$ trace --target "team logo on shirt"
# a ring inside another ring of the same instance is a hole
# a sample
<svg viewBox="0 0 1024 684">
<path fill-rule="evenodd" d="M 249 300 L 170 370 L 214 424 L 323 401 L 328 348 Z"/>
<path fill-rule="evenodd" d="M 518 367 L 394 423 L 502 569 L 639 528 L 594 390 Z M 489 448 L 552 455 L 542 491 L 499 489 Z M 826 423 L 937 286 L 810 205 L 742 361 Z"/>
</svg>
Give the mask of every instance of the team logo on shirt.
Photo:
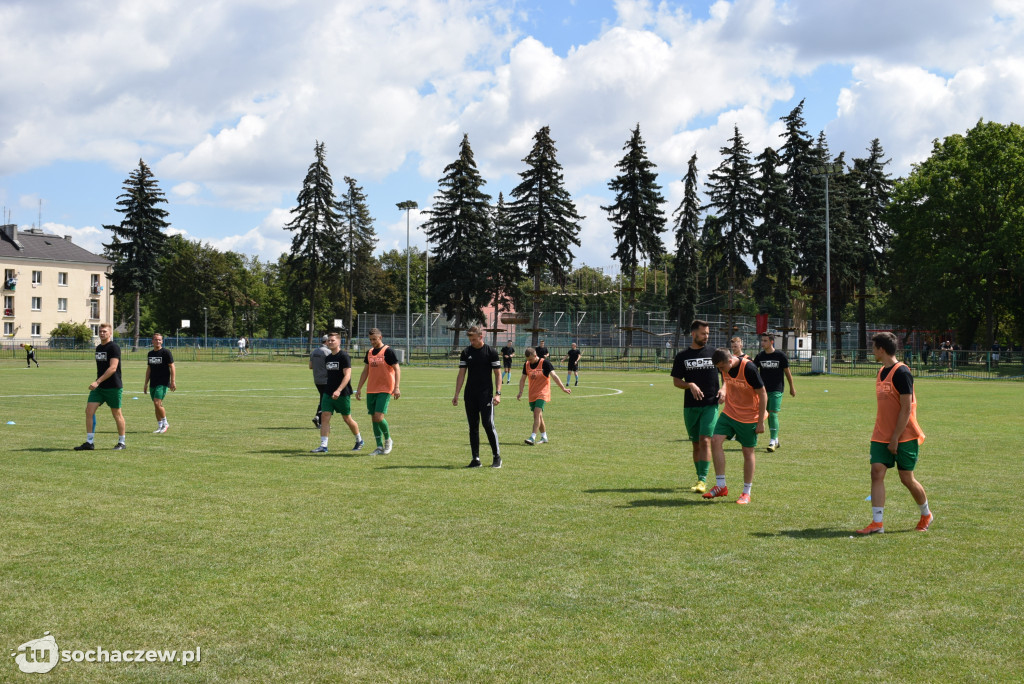
<svg viewBox="0 0 1024 684">
<path fill-rule="evenodd" d="M 684 362 L 685 367 L 689 370 L 714 369 L 714 365 L 710 357 L 701 357 L 703 358 L 687 359 Z"/>
<path fill-rule="evenodd" d="M 326 368 L 328 371 L 335 370 L 340 370 L 340 362 L 335 361 L 326 363 Z"/>
<path fill-rule="evenodd" d="M 765 369 L 778 369 L 780 365 L 779 360 L 763 360 L 760 362 L 760 366 Z"/>
<path fill-rule="evenodd" d="M 150 356 L 152 357 L 148 357 L 148 363 L 151 365 L 162 365 L 163 361 L 163 357 L 154 356 Z"/>
<path fill-rule="evenodd" d="M 107 361 L 107 352 L 96 352 L 95 355 L 95 360 L 98 361 Z"/>
</svg>

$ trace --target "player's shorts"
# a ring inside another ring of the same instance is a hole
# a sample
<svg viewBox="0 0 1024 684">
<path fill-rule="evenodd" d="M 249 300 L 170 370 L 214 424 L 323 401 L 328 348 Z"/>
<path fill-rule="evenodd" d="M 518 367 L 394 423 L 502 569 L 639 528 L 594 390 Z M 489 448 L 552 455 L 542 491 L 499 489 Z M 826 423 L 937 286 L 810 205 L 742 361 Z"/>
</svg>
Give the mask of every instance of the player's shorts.
<svg viewBox="0 0 1024 684">
<path fill-rule="evenodd" d="M 734 436 L 741 446 L 751 448 L 757 446 L 757 441 L 756 423 L 741 423 L 723 413 L 718 418 L 714 430 L 714 435 L 723 435 L 727 437 Z"/>
<path fill-rule="evenodd" d="M 507 369 L 511 369 L 512 365 L 512 358 L 503 358 L 503 368 Z"/>
<path fill-rule="evenodd" d="M 772 413 L 781 411 L 783 392 L 767 392 L 767 412 Z"/>
<path fill-rule="evenodd" d="M 700 437 L 709 437 L 714 434 L 715 428 L 719 415 L 719 405 L 715 404 L 709 406 L 684 408 L 684 421 L 690 441 L 694 442 L 698 442 Z"/>
<path fill-rule="evenodd" d="M 895 464 L 899 470 L 911 471 L 915 469 L 919 454 L 919 443 L 915 440 L 898 443 L 897 455 L 890 453 L 888 449 L 888 443 L 876 442 L 872 441 L 870 445 L 870 463 L 880 463 L 891 469 Z"/>
<path fill-rule="evenodd" d="M 568 362 L 567 372 L 578 372 L 579 366 L 578 362 L 576 363 Z"/>
<path fill-rule="evenodd" d="M 531 412 L 538 408 L 543 410 L 548 400 L 538 399 L 537 400 L 529 402 L 529 407 Z"/>
<path fill-rule="evenodd" d="M 388 409 L 389 403 L 392 396 L 390 393 L 367 393 L 366 398 L 367 412 L 370 416 L 376 413 L 386 414 Z"/>
<path fill-rule="evenodd" d="M 343 416 L 351 414 L 351 395 L 344 395 L 340 396 L 335 400 L 331 394 L 326 392 L 321 395 L 320 412 L 338 413 Z"/>
<path fill-rule="evenodd" d="M 112 389 L 97 388 L 90 391 L 88 398 L 88 403 L 96 403 L 100 404 L 107 403 L 110 408 L 115 409 L 121 408 L 123 388 L 110 388 Z"/>
<path fill-rule="evenodd" d="M 169 387 L 164 385 L 150 385 L 150 393 L 151 399 L 156 400 L 163 400 L 165 397 Z"/>
</svg>

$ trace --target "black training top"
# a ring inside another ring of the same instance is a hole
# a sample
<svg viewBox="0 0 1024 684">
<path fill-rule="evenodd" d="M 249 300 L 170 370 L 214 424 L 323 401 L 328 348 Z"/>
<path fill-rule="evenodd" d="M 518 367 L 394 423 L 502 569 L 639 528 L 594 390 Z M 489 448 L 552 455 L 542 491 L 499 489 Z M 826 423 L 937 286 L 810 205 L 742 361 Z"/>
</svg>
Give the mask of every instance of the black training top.
<svg viewBox="0 0 1024 684">
<path fill-rule="evenodd" d="M 538 346 L 535 350 L 537 357 L 542 359 L 548 356 L 550 352 L 547 348 L 542 346 Z"/>
<path fill-rule="evenodd" d="M 568 363 L 575 365 L 581 355 L 581 351 L 577 349 L 570 349 L 567 353 L 568 359 Z"/>
<path fill-rule="evenodd" d="M 781 351 L 777 349 L 770 354 L 762 351 L 755 357 L 754 362 L 759 368 L 767 392 L 784 392 L 785 369 L 789 368 L 788 357 Z"/>
<path fill-rule="evenodd" d="M 674 360 L 671 376 L 689 383 L 696 383 L 704 395 L 702 400 L 695 399 L 690 391 L 686 391 L 684 403 L 684 408 L 713 406 L 718 404 L 717 396 L 719 389 L 719 373 L 712 361 L 713 350 L 706 346 L 700 349 L 687 348 L 677 354 Z"/>
<path fill-rule="evenodd" d="M 914 381 L 912 373 L 906 365 L 901 365 L 892 378 L 893 385 L 899 394 L 913 394 L 913 387 Z M 892 372 L 892 368 L 882 368 L 880 379 L 885 380 L 889 373 Z"/>
<path fill-rule="evenodd" d="M 351 368 L 351 361 L 349 355 L 344 350 L 340 350 L 335 354 L 329 354 L 323 358 L 327 373 L 327 385 L 328 389 L 331 394 L 337 390 L 344 378 L 344 370 Z M 353 393 L 351 379 L 342 390 L 339 396 L 347 396 Z"/>
<path fill-rule="evenodd" d="M 387 346 L 384 356 L 385 361 L 388 365 L 393 366 L 398 364 L 398 360 L 397 356 L 391 347 Z M 364 363 L 369 364 L 369 356 L 371 353 L 376 357 L 380 352 L 380 350 L 371 348 L 364 355 Z"/>
<path fill-rule="evenodd" d="M 507 361 L 510 361 L 512 356 L 515 351 L 514 347 L 510 345 L 507 345 L 500 350 L 502 358 Z"/>
<path fill-rule="evenodd" d="M 748 362 L 744 367 L 745 380 L 755 390 L 766 387 L 754 363 Z M 739 367 L 743 364 L 738 364 L 728 371 L 731 378 L 738 378 Z"/>
<path fill-rule="evenodd" d="M 485 343 L 479 348 L 469 345 L 461 353 L 458 367 L 467 369 L 464 388 L 464 397 L 468 399 L 472 397 L 491 397 L 493 392 L 493 370 L 501 367 L 498 352 Z"/>
<path fill-rule="evenodd" d="M 171 376 L 170 365 L 174 363 L 173 357 L 170 351 L 164 347 L 159 350 L 150 350 L 147 355 L 147 362 L 150 373 L 150 382 L 151 386 L 169 386 Z"/>
<path fill-rule="evenodd" d="M 110 343 L 97 345 L 95 352 L 95 357 L 97 369 L 97 378 L 103 375 L 110 367 L 110 363 L 114 358 L 119 360 L 117 368 L 114 374 L 100 384 L 98 387 L 104 389 L 117 389 L 123 387 L 121 376 L 122 374 L 122 367 L 120 361 L 121 355 L 120 348 L 114 341 L 108 342 Z"/>
</svg>

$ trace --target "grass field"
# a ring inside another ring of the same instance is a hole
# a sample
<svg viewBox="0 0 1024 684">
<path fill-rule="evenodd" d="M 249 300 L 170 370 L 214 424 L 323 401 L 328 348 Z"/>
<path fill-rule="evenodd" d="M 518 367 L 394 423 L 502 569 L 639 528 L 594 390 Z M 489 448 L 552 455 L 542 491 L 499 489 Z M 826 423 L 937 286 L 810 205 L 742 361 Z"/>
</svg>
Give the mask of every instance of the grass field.
<svg viewBox="0 0 1024 684">
<path fill-rule="evenodd" d="M 83 440 L 86 387 L 94 376 L 92 363 L 65 361 L 25 370 L 16 362 L 0 364 L 0 591 L 0 645 L 11 650 L 50 631 L 61 649 L 202 649 L 199 663 L 60 663 L 46 681 L 231 682 L 280 681 L 410 682 L 835 681 L 1019 681 L 1024 679 L 1021 506 L 1024 483 L 1024 390 L 1019 383 L 919 381 L 919 420 L 928 436 L 917 473 L 937 518 L 930 532 L 916 534 L 917 506 L 891 473 L 885 535 L 852 539 L 851 532 L 870 521 L 867 443 L 875 413 L 872 380 L 797 376 L 797 398 L 785 398 L 780 451 L 760 454 L 750 507 L 735 506 L 742 472 L 739 447 L 728 442 L 729 499 L 706 502 L 687 491 L 695 476 L 682 422 L 682 396 L 665 373 L 585 373 L 571 398 L 556 391 L 546 414 L 552 443 L 528 448 L 529 411 L 510 388 L 496 414 L 505 468 L 466 470 L 469 454 L 463 409 L 451 407 L 454 371 L 404 368 L 401 397 L 390 410 L 395 450 L 388 456 L 352 455 L 348 432 L 338 420 L 328 458 L 307 454 L 319 441 L 310 420 L 315 400 L 309 373 L 302 364 L 179 363 L 179 391 L 167 397 L 170 432 L 156 436 L 151 402 L 141 394 L 142 364 L 125 366 L 128 451 L 114 453 L 114 421 L 102 406 L 95 452 L 72 452 Z M 31 680 L 9 659 L 0 669 L 1 681 Z M 368 417 L 356 411 L 365 439 L 373 441 Z"/>
</svg>

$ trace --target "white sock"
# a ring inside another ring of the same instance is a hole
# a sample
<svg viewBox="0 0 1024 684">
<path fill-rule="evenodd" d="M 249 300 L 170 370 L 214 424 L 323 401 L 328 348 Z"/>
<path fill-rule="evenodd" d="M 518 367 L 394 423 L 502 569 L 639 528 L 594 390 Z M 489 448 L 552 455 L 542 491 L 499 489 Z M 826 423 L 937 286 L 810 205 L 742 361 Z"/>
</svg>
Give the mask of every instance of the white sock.
<svg viewBox="0 0 1024 684">
<path fill-rule="evenodd" d="M 919 506 L 920 510 L 922 516 L 926 516 L 930 514 L 929 504 L 928 504 L 927 499 L 924 503 Z"/>
<path fill-rule="evenodd" d="M 751 491 L 752 483 L 748 483 L 744 482 L 743 487 L 742 493 L 746 495 L 749 495 Z"/>
<path fill-rule="evenodd" d="M 118 443 L 124 444 L 125 442 L 125 435 L 119 435 L 118 439 Z"/>
<path fill-rule="evenodd" d="M 357 442 L 359 441 L 363 441 L 360 433 L 357 433 L 355 436 Z"/>
<path fill-rule="evenodd" d="M 530 437 L 531 441 L 535 441 L 537 436 L 536 433 L 531 433 Z"/>
<path fill-rule="evenodd" d="M 94 433 L 89 432 L 91 433 L 87 433 L 87 437 L 86 441 L 89 443 L 93 443 L 94 441 Z"/>
<path fill-rule="evenodd" d="M 328 445 L 329 437 L 325 436 L 321 436 L 321 446 L 323 447 L 327 447 Z"/>
<path fill-rule="evenodd" d="M 541 438 L 543 439 L 547 439 L 547 434 L 546 432 L 542 432 L 541 434 Z"/>
<path fill-rule="evenodd" d="M 724 488 L 726 485 L 726 477 L 723 475 L 716 475 L 716 486 Z"/>
<path fill-rule="evenodd" d="M 877 522 L 879 523 L 883 522 L 883 507 L 879 507 L 873 506 L 872 509 L 873 522 Z"/>
</svg>

